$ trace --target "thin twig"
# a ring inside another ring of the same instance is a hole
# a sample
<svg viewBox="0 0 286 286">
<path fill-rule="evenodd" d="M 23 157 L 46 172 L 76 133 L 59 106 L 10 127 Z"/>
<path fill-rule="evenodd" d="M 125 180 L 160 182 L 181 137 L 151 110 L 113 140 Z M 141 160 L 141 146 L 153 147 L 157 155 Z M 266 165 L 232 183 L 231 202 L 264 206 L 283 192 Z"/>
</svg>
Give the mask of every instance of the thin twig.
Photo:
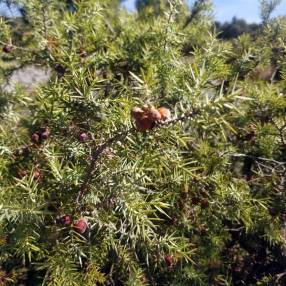
<svg viewBox="0 0 286 286">
<path fill-rule="evenodd" d="M 271 159 L 263 157 L 258 157 L 250 155 L 243 154 L 239 153 L 227 153 L 223 154 L 226 155 L 234 157 L 241 157 L 245 158 L 245 157 L 253 159 L 259 161 L 264 161 L 274 163 L 280 165 L 285 165 L 286 163 L 286 162 L 274 160 L 275 159 Z"/>
<path fill-rule="evenodd" d="M 42 2 L 41 10 L 42 14 L 43 26 L 43 30 L 45 39 L 47 40 L 48 36 L 47 38 L 48 34 L 47 29 L 47 24 L 46 11 L 43 3 Z"/>
<path fill-rule="evenodd" d="M 272 119 L 271 120 L 272 123 L 278 131 L 279 133 L 279 135 L 281 139 L 282 144 L 285 146 L 286 144 L 286 142 L 285 142 L 283 133 L 285 128 L 286 128 L 286 124 L 285 124 L 281 127 L 279 127 L 277 123 Z"/>
<path fill-rule="evenodd" d="M 20 50 L 28 52 L 39 52 L 39 50 L 34 49 L 30 49 L 17 46 L 11 43 L 4 42 L 0 40 L 0 44 L 4 46 L 6 46 L 4 45 L 10 46 L 14 49 Z"/>
<path fill-rule="evenodd" d="M 133 132 L 137 131 L 134 127 L 124 131 L 116 134 L 109 139 L 104 143 L 97 147 L 93 153 L 91 161 L 87 169 L 85 177 L 81 186 L 77 197 L 76 202 L 80 205 L 82 199 L 89 189 L 89 186 L 93 178 L 98 165 L 98 160 L 104 151 L 110 146 L 114 143 L 125 138 L 127 135 Z M 192 112 L 185 114 L 184 115 L 174 119 L 166 122 L 158 123 L 157 124 L 156 128 L 160 128 L 172 125 L 178 122 L 187 120 L 199 114 L 199 110 L 193 110 Z"/>
<path fill-rule="evenodd" d="M 278 283 L 286 274 L 286 272 L 284 272 L 276 275 L 276 279 L 275 282 Z"/>
<path fill-rule="evenodd" d="M 97 164 L 98 160 L 104 151 L 111 145 L 116 142 L 125 137 L 135 129 L 131 128 L 126 131 L 116 134 L 105 142 L 96 148 L 92 156 L 92 158 L 87 170 L 84 181 L 80 189 L 76 202 L 79 204 L 84 195 L 88 192 L 88 188 L 92 180 L 93 176 L 94 173 L 97 167 Z"/>
</svg>

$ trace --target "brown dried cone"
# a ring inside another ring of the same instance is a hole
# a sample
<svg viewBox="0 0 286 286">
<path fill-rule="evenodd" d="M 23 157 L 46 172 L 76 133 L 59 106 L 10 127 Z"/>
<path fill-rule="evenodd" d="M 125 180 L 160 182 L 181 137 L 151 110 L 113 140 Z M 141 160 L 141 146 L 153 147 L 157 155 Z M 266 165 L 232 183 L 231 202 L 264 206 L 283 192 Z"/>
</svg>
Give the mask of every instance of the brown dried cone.
<svg viewBox="0 0 286 286">
<path fill-rule="evenodd" d="M 154 106 L 143 105 L 142 108 L 138 107 L 134 107 L 131 111 L 132 116 L 135 120 L 136 126 L 139 131 L 144 131 L 152 129 L 155 125 L 156 121 L 158 121 L 161 119 L 161 115 L 158 111 Z"/>
<path fill-rule="evenodd" d="M 150 129 L 154 126 L 153 121 L 146 115 L 146 111 L 144 111 L 143 108 L 138 107 L 134 107 L 131 111 L 131 114 L 135 121 L 136 126 L 139 131 L 144 131 Z M 146 110 L 146 107 L 145 109 Z"/>
<path fill-rule="evenodd" d="M 143 117 L 145 112 L 144 112 L 142 108 L 138 107 L 134 107 L 133 109 L 132 107 L 131 114 L 131 115 L 135 120 L 140 119 Z"/>
<path fill-rule="evenodd" d="M 149 119 L 153 121 L 157 121 L 161 120 L 161 115 L 160 113 L 155 107 L 151 106 L 147 112 L 146 111 L 148 118 L 149 116 Z"/>
<path fill-rule="evenodd" d="M 136 120 L 136 126 L 139 131 L 144 131 L 149 130 L 153 128 L 155 124 L 155 122 L 149 118 L 150 117 L 144 115 L 142 118 Z"/>
</svg>

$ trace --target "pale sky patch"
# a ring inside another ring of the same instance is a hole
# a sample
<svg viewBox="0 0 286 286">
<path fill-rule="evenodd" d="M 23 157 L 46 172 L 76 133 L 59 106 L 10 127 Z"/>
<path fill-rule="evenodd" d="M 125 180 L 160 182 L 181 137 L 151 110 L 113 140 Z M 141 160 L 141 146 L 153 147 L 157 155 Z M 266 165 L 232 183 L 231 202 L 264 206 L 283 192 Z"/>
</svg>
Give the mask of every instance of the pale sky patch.
<svg viewBox="0 0 286 286">
<path fill-rule="evenodd" d="M 260 22 L 259 0 L 213 0 L 214 6 L 214 15 L 216 20 L 223 21 L 229 21 L 235 16 L 238 18 L 242 18 L 249 22 Z M 286 16 L 286 0 L 282 0 L 282 4 L 278 8 L 274 16 Z M 133 11 L 135 10 L 135 0 L 127 0 L 122 4 L 130 10 Z M 188 0 L 190 4 L 194 2 L 194 0 Z"/>
</svg>

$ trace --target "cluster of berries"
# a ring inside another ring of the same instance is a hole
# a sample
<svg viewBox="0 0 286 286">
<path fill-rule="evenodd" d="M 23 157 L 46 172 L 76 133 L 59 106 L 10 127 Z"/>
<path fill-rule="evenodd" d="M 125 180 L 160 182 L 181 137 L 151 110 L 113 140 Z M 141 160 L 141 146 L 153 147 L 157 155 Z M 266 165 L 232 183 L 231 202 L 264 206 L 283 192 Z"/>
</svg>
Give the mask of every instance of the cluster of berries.
<svg viewBox="0 0 286 286">
<path fill-rule="evenodd" d="M 169 120 L 171 118 L 171 114 L 170 110 L 164 107 L 156 108 L 154 106 L 150 105 L 144 105 L 141 107 L 135 107 L 131 110 L 131 114 L 135 121 L 136 126 L 139 131 L 143 131 L 150 130 L 156 125 L 156 122 Z"/>
<path fill-rule="evenodd" d="M 79 219 L 73 224 L 73 228 L 78 232 L 82 234 L 84 234 L 88 228 L 88 223 L 87 219 L 82 217 L 82 218 Z M 69 215 L 65 215 L 60 218 L 59 217 L 58 223 L 59 223 L 65 226 L 69 226 L 72 225 L 72 217 Z"/>
<path fill-rule="evenodd" d="M 36 144 L 39 144 L 48 139 L 50 135 L 50 131 L 46 128 L 41 128 L 39 131 L 35 132 L 31 135 L 31 141 L 35 144 L 27 145 L 20 149 L 15 151 L 12 156 L 12 160 L 16 162 L 17 161 L 23 161 L 27 162 L 31 154 L 31 148 L 36 146 Z M 27 176 L 28 176 L 30 172 L 26 169 L 24 169 L 19 167 L 15 169 L 17 179 L 22 179 Z M 35 180 L 39 180 L 43 178 L 43 174 L 39 166 L 37 164 L 32 173 L 32 175 Z"/>
<path fill-rule="evenodd" d="M 50 135 L 50 131 L 46 128 L 43 128 L 38 131 L 32 134 L 31 139 L 31 141 L 35 144 L 39 144 L 43 141 L 48 139 Z M 20 156 L 22 156 L 27 159 L 27 158 L 30 154 L 31 150 L 30 151 L 30 146 L 25 146 L 24 148 L 17 152 L 16 153 L 13 157 L 14 161 L 15 160 Z M 35 180 L 39 180 L 43 178 L 43 175 L 38 165 L 37 165 L 35 169 L 33 170 L 32 175 Z M 27 170 L 21 169 L 17 169 L 16 174 L 17 178 L 21 179 L 29 175 L 29 171 Z M 31 145 L 34 146 L 36 145 Z"/>
<path fill-rule="evenodd" d="M 32 142 L 37 143 L 41 143 L 43 141 L 48 139 L 50 135 L 50 130 L 49 132 L 48 128 L 44 128 L 32 134 L 31 138 Z"/>
</svg>

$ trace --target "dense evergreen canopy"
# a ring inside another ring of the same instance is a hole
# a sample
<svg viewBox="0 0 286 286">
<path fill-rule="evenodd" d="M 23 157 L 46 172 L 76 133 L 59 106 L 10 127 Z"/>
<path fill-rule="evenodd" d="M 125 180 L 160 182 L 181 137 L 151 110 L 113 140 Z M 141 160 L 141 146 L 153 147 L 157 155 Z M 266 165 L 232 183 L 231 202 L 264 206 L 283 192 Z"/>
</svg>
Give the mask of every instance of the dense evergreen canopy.
<svg viewBox="0 0 286 286">
<path fill-rule="evenodd" d="M 243 34 L 233 41 L 220 40 L 211 17 L 211 1 L 196 1 L 191 10 L 182 0 L 152 1 L 156 6 L 147 6 L 147 1 L 137 1 L 139 13 L 129 13 L 121 8 L 117 0 L 75 0 L 71 1 L 47 0 L 12 1 L 20 5 L 25 17 L 20 20 L 0 18 L 0 180 L 0 285 L 53 285 L 64 286 L 107 285 L 285 285 L 286 249 L 286 194 L 286 71 L 285 58 L 286 22 L 285 18 L 271 19 L 271 13 L 263 14 L 270 2 L 262 1 L 263 24 L 254 34 Z M 39 65 L 52 71 L 48 83 L 28 88 L 18 85 L 13 90 L 5 87 L 13 72 L 28 65 Z"/>
</svg>

